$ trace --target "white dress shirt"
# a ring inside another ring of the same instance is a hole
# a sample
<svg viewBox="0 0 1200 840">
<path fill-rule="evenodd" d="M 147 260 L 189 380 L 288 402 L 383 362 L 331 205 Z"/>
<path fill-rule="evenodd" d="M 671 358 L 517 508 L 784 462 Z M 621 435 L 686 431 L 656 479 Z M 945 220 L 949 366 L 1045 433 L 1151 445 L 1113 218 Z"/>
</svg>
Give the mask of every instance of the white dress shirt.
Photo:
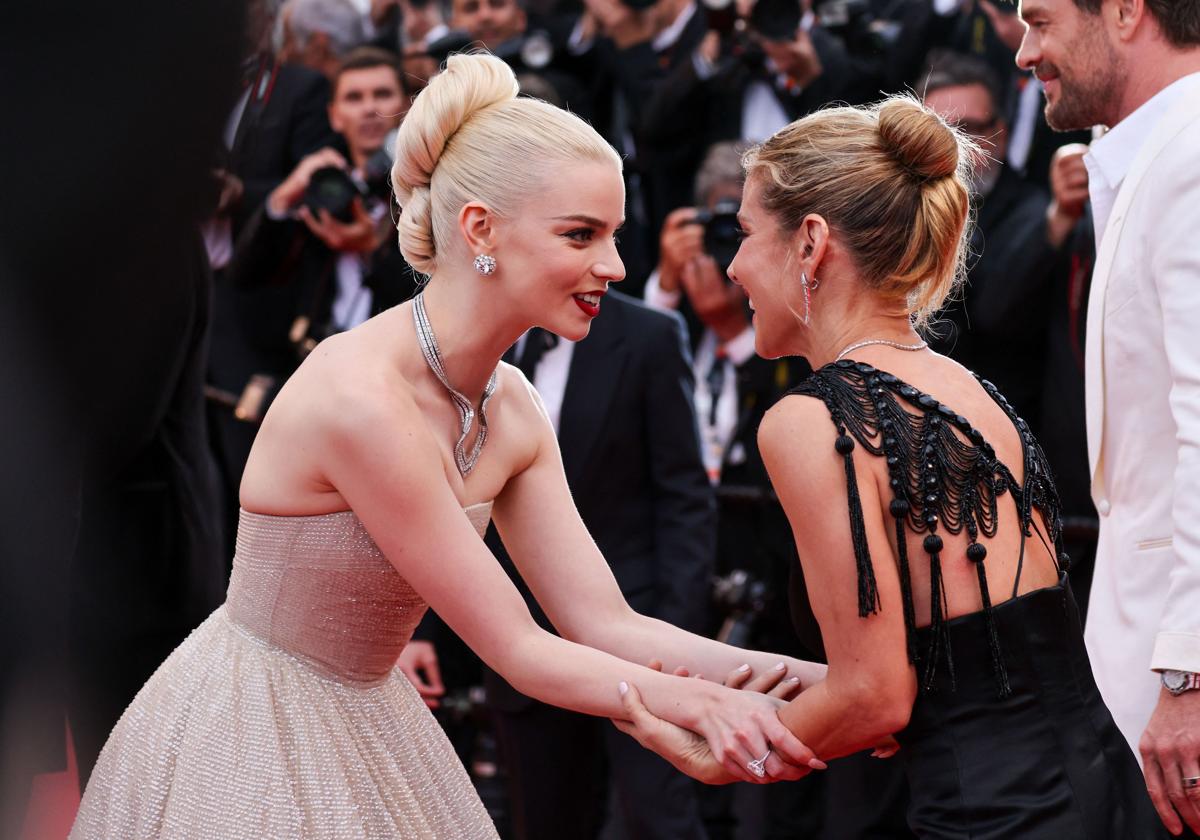
<svg viewBox="0 0 1200 840">
<path fill-rule="evenodd" d="M 559 337 L 558 342 L 555 346 L 546 350 L 540 358 L 534 373 L 533 384 L 540 396 L 557 435 L 559 431 L 562 406 L 574 350 L 575 342 Z M 528 332 L 520 337 L 515 348 L 515 359 L 520 359 L 528 336 Z"/>
<path fill-rule="evenodd" d="M 1089 177 L 1089 193 L 1092 205 L 1096 245 L 1099 246 L 1120 187 L 1144 141 L 1158 122 L 1184 92 L 1191 78 L 1200 74 L 1182 77 L 1158 93 L 1097 140 L 1093 141 L 1084 159 Z"/>
<path fill-rule="evenodd" d="M 727 458 L 732 464 L 744 459 L 744 453 L 729 449 L 736 429 L 740 411 L 737 387 L 737 369 L 755 354 L 755 333 L 750 325 L 744 330 L 728 342 L 721 344 L 713 331 L 706 328 L 696 349 L 693 361 L 695 383 L 694 402 L 700 424 L 703 463 L 713 485 L 719 483 L 722 467 Z M 682 297 L 680 291 L 670 292 L 662 289 L 656 270 L 648 279 L 643 295 L 646 304 L 659 310 L 673 312 L 677 310 Z M 710 386 L 709 377 L 719 348 L 723 357 L 720 361 L 724 366 L 720 392 L 715 396 L 717 408 L 715 415 L 712 410 L 714 395 Z"/>
</svg>

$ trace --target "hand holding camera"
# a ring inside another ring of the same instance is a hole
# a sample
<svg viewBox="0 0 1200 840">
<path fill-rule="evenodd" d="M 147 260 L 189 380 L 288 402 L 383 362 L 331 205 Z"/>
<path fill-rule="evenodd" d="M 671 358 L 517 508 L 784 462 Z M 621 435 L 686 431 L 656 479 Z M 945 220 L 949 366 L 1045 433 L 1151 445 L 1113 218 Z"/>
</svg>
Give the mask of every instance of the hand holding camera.
<svg viewBox="0 0 1200 840">
<path fill-rule="evenodd" d="M 680 289 L 683 269 L 690 261 L 704 253 L 704 227 L 696 223 L 699 212 L 696 208 L 684 207 L 672 211 L 666 218 L 660 238 L 659 284 L 663 291 L 674 292 Z"/>
<path fill-rule="evenodd" d="M 293 216 L 303 222 L 313 234 L 332 250 L 363 253 L 375 250 L 384 242 L 381 227 L 366 210 L 363 201 L 369 192 L 351 176 L 346 159 L 333 148 L 325 148 L 306 156 L 287 178 L 267 198 L 267 211 L 273 217 Z"/>
<path fill-rule="evenodd" d="M 331 167 L 347 169 L 348 165 L 344 157 L 334 149 L 327 147 L 304 157 L 296 167 L 281 184 L 272 191 L 267 200 L 267 210 L 272 216 L 277 218 L 290 215 L 303 200 L 314 173 L 319 170 Z"/>
</svg>

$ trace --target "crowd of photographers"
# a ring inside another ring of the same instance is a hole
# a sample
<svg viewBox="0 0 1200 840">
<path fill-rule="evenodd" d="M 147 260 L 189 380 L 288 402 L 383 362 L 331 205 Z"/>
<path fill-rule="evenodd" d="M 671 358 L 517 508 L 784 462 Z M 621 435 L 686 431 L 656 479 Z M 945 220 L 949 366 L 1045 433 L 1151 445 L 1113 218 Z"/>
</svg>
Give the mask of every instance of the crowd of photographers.
<svg viewBox="0 0 1200 840">
<path fill-rule="evenodd" d="M 227 558 L 232 556 L 239 479 L 258 423 L 280 385 L 318 342 L 412 296 L 419 282 L 397 249 L 388 179 L 390 141 L 411 101 L 449 53 L 481 45 L 511 64 L 524 91 L 586 117 L 625 157 L 628 223 L 619 244 L 628 274 L 620 290 L 643 301 L 637 307 L 669 312 L 682 335 L 679 363 L 691 385 L 699 452 L 647 454 L 648 461 L 691 459 L 711 513 L 692 531 L 709 535 L 698 557 L 688 548 L 705 590 L 710 631 L 733 643 L 820 657 L 815 623 L 798 641 L 787 608 L 793 552 L 789 528 L 772 494 L 754 439 L 763 412 L 810 371 L 802 359 L 759 359 L 744 296 L 724 276 L 737 246 L 743 151 L 793 120 L 833 102 L 864 103 L 906 89 L 976 139 L 982 152 L 972 182 L 976 223 L 967 285 L 934 327 L 934 345 L 1000 386 L 1037 432 L 1058 472 L 1076 574 L 1087 575 L 1095 525 L 1087 490 L 1083 414 L 1083 329 L 1093 249 L 1080 137 L 1054 135 L 1045 124 L 1040 83 L 1013 63 L 1024 27 L 1004 0 L 445 0 L 255 0 L 239 98 L 227 122 L 213 211 L 202 230 L 215 286 L 207 392 L 209 431 L 224 496 Z M 903 836 L 903 783 L 895 771 L 848 761 L 822 778 L 740 794 L 715 790 L 628 799 L 607 822 L 607 837 L 818 837 Z M 540 784 L 528 804 L 509 804 L 494 779 L 489 727 L 472 725 L 479 676 L 433 625 L 407 651 L 404 666 L 451 728 L 501 826 L 521 838 L 555 836 L 553 824 L 518 812 L 551 799 Z M 537 365 L 565 352 L 533 335 L 522 346 L 537 349 L 526 373 L 541 390 Z M 687 434 L 652 436 L 650 447 L 695 447 Z M 638 817 L 638 809 L 679 810 L 682 822 Z M 508 743 L 509 774 L 522 765 Z"/>
</svg>

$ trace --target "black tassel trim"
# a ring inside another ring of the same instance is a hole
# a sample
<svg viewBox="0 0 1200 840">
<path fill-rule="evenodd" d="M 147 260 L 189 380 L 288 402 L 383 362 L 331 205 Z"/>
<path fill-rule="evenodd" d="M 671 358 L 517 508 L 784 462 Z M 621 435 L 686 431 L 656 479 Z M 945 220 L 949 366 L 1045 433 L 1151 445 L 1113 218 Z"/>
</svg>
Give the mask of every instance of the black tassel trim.
<svg viewBox="0 0 1200 840">
<path fill-rule="evenodd" d="M 847 484 L 849 516 L 852 540 L 856 559 L 858 583 L 858 609 L 860 617 L 865 617 L 878 611 L 880 604 L 878 589 L 866 537 L 864 517 L 858 490 L 852 454 L 855 447 L 854 440 L 845 433 L 844 427 L 838 427 L 839 435 L 835 442 L 835 449 L 843 458 Z"/>
<path fill-rule="evenodd" d="M 973 542 L 968 548 L 966 557 L 976 565 L 985 622 L 988 635 L 994 673 L 1001 698 L 1007 697 L 1012 693 L 1002 652 L 989 591 L 984 561 L 987 552 L 985 546 Z"/>
<path fill-rule="evenodd" d="M 930 632 L 931 636 L 924 681 L 924 690 L 931 691 L 934 685 L 938 661 L 944 653 L 952 692 L 956 688 L 952 653 L 945 619 L 947 604 L 939 552 L 944 548 L 942 538 L 935 533 L 925 537 L 924 547 L 930 558 L 931 612 Z"/>
<path fill-rule="evenodd" d="M 914 665 L 917 661 L 915 610 L 905 533 L 903 513 L 894 519 L 897 543 L 897 555 L 905 626 L 908 661 Z M 905 502 L 903 512 L 907 512 L 908 507 Z M 895 502 L 893 502 L 893 512 L 895 516 Z"/>
</svg>

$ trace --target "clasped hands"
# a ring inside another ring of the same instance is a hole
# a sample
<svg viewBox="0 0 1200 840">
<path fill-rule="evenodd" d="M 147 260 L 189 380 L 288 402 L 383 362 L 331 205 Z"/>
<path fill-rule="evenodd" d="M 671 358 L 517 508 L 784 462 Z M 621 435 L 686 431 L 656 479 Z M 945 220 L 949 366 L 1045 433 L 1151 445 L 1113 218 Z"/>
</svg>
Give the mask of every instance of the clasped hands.
<svg viewBox="0 0 1200 840">
<path fill-rule="evenodd" d="M 827 766 L 778 719 L 778 711 L 803 690 L 800 677 L 787 677 L 787 667 L 782 663 L 773 669 L 756 675 L 746 664 L 728 674 L 722 684 L 727 688 L 741 690 L 736 694 L 722 695 L 720 702 L 710 709 L 695 732 L 653 715 L 644 704 L 635 685 L 621 683 L 622 702 L 627 719 L 613 719 L 616 727 L 668 761 L 678 770 L 702 782 L 715 785 L 746 781 L 758 784 L 801 779 L 814 769 L 823 770 Z M 900 747 L 890 736 L 876 747 L 872 755 L 881 758 L 891 757 Z M 676 668 L 673 674 L 680 677 L 690 676 L 686 668 Z M 661 671 L 662 663 L 653 659 L 648 667 Z M 754 763 L 762 769 L 761 775 L 754 770 Z"/>
</svg>

